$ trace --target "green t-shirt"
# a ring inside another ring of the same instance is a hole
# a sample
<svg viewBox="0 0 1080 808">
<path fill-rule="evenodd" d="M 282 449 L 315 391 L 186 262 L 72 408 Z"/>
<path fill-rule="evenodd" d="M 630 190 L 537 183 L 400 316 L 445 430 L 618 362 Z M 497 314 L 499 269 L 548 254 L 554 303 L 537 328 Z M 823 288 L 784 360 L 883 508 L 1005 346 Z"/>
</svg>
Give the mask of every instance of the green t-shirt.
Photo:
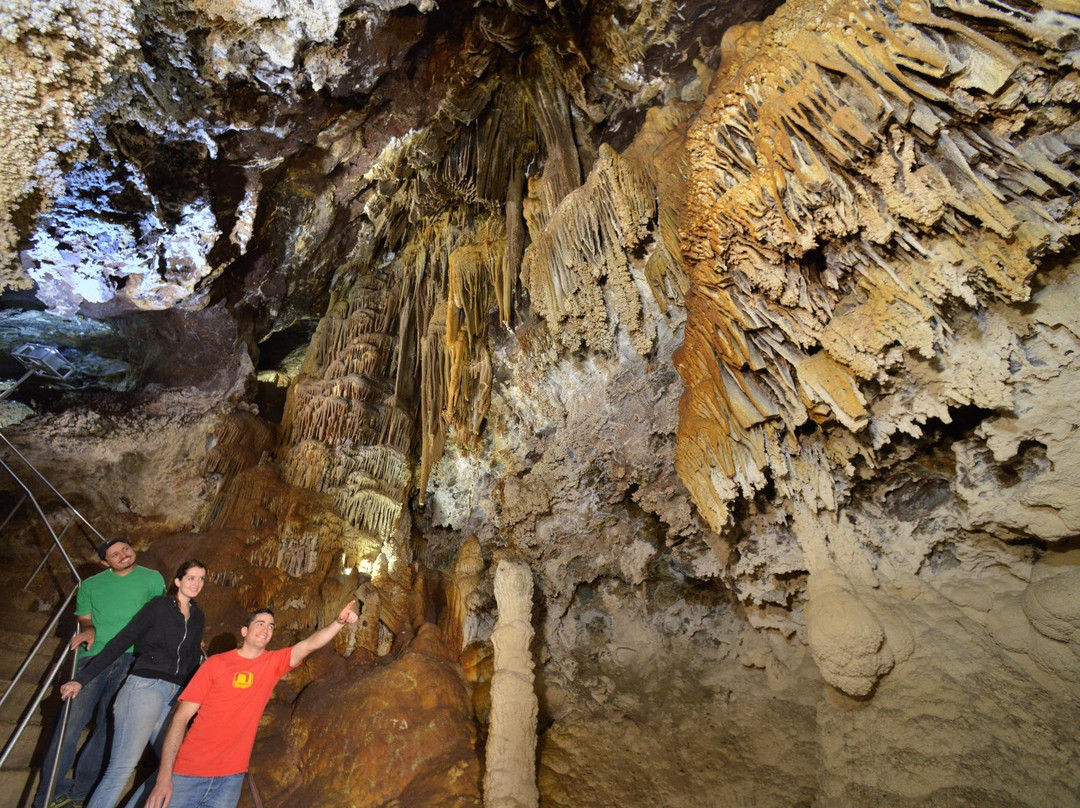
<svg viewBox="0 0 1080 808">
<path fill-rule="evenodd" d="M 95 631 L 95 638 L 92 648 L 88 651 L 80 649 L 81 656 L 92 656 L 98 653 L 141 609 L 152 598 L 165 593 L 165 585 L 162 576 L 156 571 L 136 565 L 128 574 L 121 576 L 108 569 L 83 581 L 78 592 L 75 613 L 79 616 L 90 615 Z"/>
</svg>

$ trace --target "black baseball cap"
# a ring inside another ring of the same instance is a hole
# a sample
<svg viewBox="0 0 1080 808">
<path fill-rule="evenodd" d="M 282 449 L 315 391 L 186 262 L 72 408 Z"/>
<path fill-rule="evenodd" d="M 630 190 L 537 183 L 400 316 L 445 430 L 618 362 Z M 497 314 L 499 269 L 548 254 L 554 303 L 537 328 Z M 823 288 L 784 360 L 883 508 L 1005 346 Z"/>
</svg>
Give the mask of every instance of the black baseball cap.
<svg viewBox="0 0 1080 808">
<path fill-rule="evenodd" d="M 106 554 L 109 548 L 115 544 L 120 543 L 128 543 L 126 539 L 119 537 L 112 537 L 104 540 L 97 548 L 97 553 L 102 561 L 106 561 Z"/>
</svg>

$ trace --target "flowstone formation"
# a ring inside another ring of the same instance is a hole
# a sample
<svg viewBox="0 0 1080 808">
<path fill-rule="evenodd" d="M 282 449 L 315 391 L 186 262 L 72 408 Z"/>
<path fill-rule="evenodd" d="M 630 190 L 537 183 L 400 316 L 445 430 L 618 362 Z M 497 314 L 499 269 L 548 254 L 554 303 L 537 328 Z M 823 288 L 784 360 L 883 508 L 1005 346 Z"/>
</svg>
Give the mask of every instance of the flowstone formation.
<svg viewBox="0 0 1080 808">
<path fill-rule="evenodd" d="M 715 529 L 731 524 L 733 502 L 770 487 L 772 539 L 758 558 L 797 553 L 809 577 L 804 614 L 807 640 L 826 680 L 851 695 L 866 696 L 897 661 L 886 631 L 859 594 L 920 570 L 925 560 L 983 531 L 998 539 L 1061 540 L 1077 532 L 1061 495 L 1075 478 L 1058 464 L 1018 456 L 1024 437 L 993 452 L 998 463 L 1020 465 L 1027 494 L 1052 511 L 1046 523 L 998 531 L 976 516 L 989 498 L 1006 515 L 1012 496 L 985 487 L 972 497 L 968 461 L 939 452 L 938 464 L 953 466 L 955 517 L 923 537 L 906 512 L 894 513 L 914 551 L 898 554 L 866 512 L 868 503 L 896 490 L 895 483 L 879 484 L 912 463 L 923 465 L 921 439 L 963 417 L 982 421 L 964 455 L 1028 409 L 1021 402 L 1032 382 L 1020 382 L 1044 338 L 1075 340 L 1075 326 L 1041 312 L 1058 296 L 1070 296 L 1074 274 L 1068 267 L 1049 273 L 1080 228 L 1077 204 L 1077 76 L 1070 53 L 1077 39 L 1076 18 L 1054 4 L 1004 11 L 977 3 L 940 9 L 927 3 L 789 4 L 766 22 L 727 32 L 727 57 L 687 141 L 691 172 L 683 243 L 691 279 L 686 340 L 675 360 L 688 387 L 680 406 L 679 471 Z M 739 583 L 740 597 L 777 621 L 777 593 L 752 577 Z M 1070 437 L 1040 428 L 1029 444 L 1032 454 L 1069 454 Z M 1048 421 L 1063 370 L 1040 382 L 1048 405 L 1035 418 Z M 1045 269 L 1033 301 L 1032 285 L 1041 264 Z M 1015 307 L 1032 299 L 1034 317 Z"/>
<path fill-rule="evenodd" d="M 1017 3 L 851 0 L 725 5 L 692 2 L 596 3 L 208 3 L 118 6 L 119 52 L 99 45 L 96 26 L 63 39 L 65 3 L 12 12 L 4 39 L 20 59 L 47 51 L 59 60 L 15 106 L 30 121 L 53 91 L 68 116 L 36 129 L 35 156 L 4 189 L 9 286 L 36 279 L 38 298 L 55 313 L 118 316 L 149 359 L 130 363 L 132 384 L 161 379 L 169 352 L 186 382 L 204 376 L 189 414 L 173 390 L 103 423 L 86 402 L 20 427 L 23 441 L 108 524 L 135 535 L 162 569 L 190 553 L 210 564 L 209 611 L 216 640 L 227 644 L 247 608 L 272 603 L 282 644 L 309 631 L 356 597 L 362 620 L 280 688 L 255 749 L 254 771 L 268 805 L 649 806 L 1073 805 L 1080 785 L 1078 462 L 1080 240 L 1080 9 L 1070 0 Z M 165 438 L 152 475 L 152 439 L 135 440 L 140 425 Z M 156 505 L 171 478 L 191 502 Z M 169 430 L 146 413 L 172 412 L 191 434 Z M 93 54 L 76 72 L 75 50 Z"/>
</svg>

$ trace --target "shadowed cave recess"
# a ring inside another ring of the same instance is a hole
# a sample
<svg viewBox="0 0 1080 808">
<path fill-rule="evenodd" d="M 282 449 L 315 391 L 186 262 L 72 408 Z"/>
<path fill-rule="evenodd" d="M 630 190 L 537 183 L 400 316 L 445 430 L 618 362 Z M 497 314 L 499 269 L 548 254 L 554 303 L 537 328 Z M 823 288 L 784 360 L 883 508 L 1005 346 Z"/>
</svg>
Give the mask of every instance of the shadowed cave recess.
<svg viewBox="0 0 1080 808">
<path fill-rule="evenodd" d="M 77 371 L 63 387 L 33 378 L 0 403 L 1 431 L 103 534 L 128 537 L 145 565 L 167 572 L 192 555 L 208 563 L 206 638 L 227 649 L 249 607 L 270 603 L 277 612 L 276 648 L 308 634 L 355 596 L 362 619 L 279 685 L 259 731 L 252 768 L 267 807 L 784 806 L 1074 806 L 1080 803 L 1080 8 L 1075 0 L 584 0 L 580 1 L 20 0 L 0 8 L 6 170 L 0 173 L 0 371 L 13 385 L 23 369 L 8 357 L 24 342 L 56 347 Z M 49 535 L 27 508 L 6 524 L 0 546 L 5 609 L 54 610 L 72 584 L 58 560 L 23 590 Z M 93 567 L 93 542 L 74 529 L 64 542 L 81 568 Z M 7 478 L 0 486 L 5 514 L 22 492 Z"/>
</svg>

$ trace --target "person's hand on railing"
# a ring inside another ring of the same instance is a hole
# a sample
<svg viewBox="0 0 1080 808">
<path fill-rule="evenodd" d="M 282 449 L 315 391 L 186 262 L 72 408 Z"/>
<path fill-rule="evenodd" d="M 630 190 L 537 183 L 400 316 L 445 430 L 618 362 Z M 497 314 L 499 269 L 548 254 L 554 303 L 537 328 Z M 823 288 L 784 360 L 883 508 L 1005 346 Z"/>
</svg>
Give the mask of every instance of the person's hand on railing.
<svg viewBox="0 0 1080 808">
<path fill-rule="evenodd" d="M 94 643 L 96 636 L 96 632 L 93 625 L 75 635 L 72 640 L 69 647 L 72 651 L 76 649 L 85 642 L 87 651 L 91 649 Z"/>
<path fill-rule="evenodd" d="M 70 698 L 74 698 L 81 691 L 82 686 L 79 682 L 72 680 L 60 686 L 60 694 L 61 700 L 66 700 Z"/>
</svg>

